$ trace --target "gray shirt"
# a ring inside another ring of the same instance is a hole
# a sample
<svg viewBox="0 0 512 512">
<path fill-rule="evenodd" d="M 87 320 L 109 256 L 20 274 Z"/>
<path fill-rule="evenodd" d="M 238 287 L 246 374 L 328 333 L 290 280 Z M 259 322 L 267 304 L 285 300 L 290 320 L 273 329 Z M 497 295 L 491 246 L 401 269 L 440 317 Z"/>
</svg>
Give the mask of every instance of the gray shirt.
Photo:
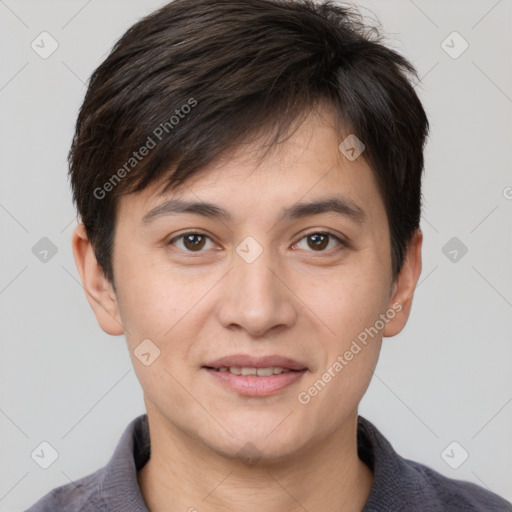
<svg viewBox="0 0 512 512">
<path fill-rule="evenodd" d="M 400 457 L 380 432 L 367 420 L 358 416 L 358 455 L 374 472 L 374 481 L 369 498 L 362 512 L 436 511 L 463 512 L 512 512 L 512 504 L 495 494 L 472 483 L 448 478 L 421 464 Z M 147 415 L 143 414 L 132 421 L 124 431 L 111 459 L 105 467 L 85 477 L 52 490 L 25 512 L 149 512 L 137 482 L 137 471 L 143 467 L 150 457 L 150 445 Z"/>
</svg>

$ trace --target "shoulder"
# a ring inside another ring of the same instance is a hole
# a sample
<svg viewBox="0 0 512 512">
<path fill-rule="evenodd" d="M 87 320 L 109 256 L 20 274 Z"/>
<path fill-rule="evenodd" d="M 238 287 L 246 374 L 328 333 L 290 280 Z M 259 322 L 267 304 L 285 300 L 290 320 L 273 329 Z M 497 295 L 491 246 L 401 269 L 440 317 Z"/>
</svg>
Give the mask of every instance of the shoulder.
<svg viewBox="0 0 512 512">
<path fill-rule="evenodd" d="M 359 416 L 358 423 L 358 456 L 373 470 L 374 482 L 364 512 L 379 512 L 392 510 L 396 512 L 412 510 L 426 512 L 448 511 L 453 512 L 512 512 L 512 504 L 489 490 L 468 481 L 452 479 L 421 463 L 401 457 L 393 448 L 389 442 L 375 426 L 363 417 Z"/>
<path fill-rule="evenodd" d="M 140 492 L 137 479 L 137 470 L 146 463 L 150 455 L 150 443 L 148 421 L 145 413 L 131 421 L 122 434 L 112 456 L 107 465 L 86 476 L 56 488 L 45 495 L 24 512 L 106 512 L 112 510 L 134 510 L 148 512 Z"/>
<path fill-rule="evenodd" d="M 423 500 L 426 506 L 424 510 L 447 510 L 455 512 L 512 512 L 512 504 L 489 490 L 468 481 L 454 479 L 447 477 L 420 463 L 406 459 L 402 459 L 405 465 L 407 465 L 410 471 L 411 480 L 416 483 L 418 500 Z"/>
<path fill-rule="evenodd" d="M 24 512 L 86 512 L 90 511 L 99 512 L 107 509 L 102 506 L 103 502 L 99 494 L 99 484 L 105 468 L 102 468 L 89 475 L 72 482 L 65 484 L 50 491 Z"/>
</svg>

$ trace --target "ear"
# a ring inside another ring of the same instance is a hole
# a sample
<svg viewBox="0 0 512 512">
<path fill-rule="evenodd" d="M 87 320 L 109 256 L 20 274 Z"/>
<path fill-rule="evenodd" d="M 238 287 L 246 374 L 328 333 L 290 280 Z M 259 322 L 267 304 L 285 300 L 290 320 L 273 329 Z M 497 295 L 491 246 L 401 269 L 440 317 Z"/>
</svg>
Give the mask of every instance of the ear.
<svg viewBox="0 0 512 512">
<path fill-rule="evenodd" d="M 406 325 L 411 310 L 413 297 L 418 280 L 421 273 L 422 265 L 421 250 L 423 238 L 421 230 L 417 229 L 408 247 L 403 266 L 396 280 L 393 284 L 392 298 L 389 304 L 389 308 L 396 312 L 395 316 L 389 320 L 385 327 L 383 334 L 384 337 L 392 337 L 399 333 Z"/>
<path fill-rule="evenodd" d="M 92 246 L 87 237 L 84 225 L 81 222 L 74 230 L 72 236 L 72 247 L 75 261 L 87 299 L 91 307 L 102 330 L 111 335 L 120 335 L 124 333 L 124 329 L 121 324 L 117 299 L 113 288 L 111 284 L 106 278 L 101 268 L 98 263 Z"/>
</svg>

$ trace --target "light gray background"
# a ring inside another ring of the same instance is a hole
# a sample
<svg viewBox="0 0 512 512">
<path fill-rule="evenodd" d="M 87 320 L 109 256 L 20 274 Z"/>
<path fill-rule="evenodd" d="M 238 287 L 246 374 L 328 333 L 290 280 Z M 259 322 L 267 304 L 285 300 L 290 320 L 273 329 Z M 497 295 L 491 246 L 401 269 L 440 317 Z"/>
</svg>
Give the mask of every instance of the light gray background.
<svg viewBox="0 0 512 512">
<path fill-rule="evenodd" d="M 384 0 L 358 2 L 368 15 L 376 14 L 388 36 L 388 43 L 411 59 L 423 80 L 417 89 L 430 117 L 432 133 L 426 150 L 423 266 L 409 324 L 398 337 L 385 339 L 379 364 L 360 411 L 386 435 L 400 454 L 428 465 L 450 477 L 470 480 L 512 500 L 512 456 L 511 233 L 512 185 L 511 164 L 512 77 L 510 67 L 512 1 L 508 0 L 452 1 Z M 110 337 L 99 329 L 79 283 L 70 246 L 70 235 L 76 223 L 67 176 L 66 158 L 77 113 L 85 92 L 85 82 L 123 32 L 141 17 L 165 2 L 153 0 L 51 1 L 6 0 L 0 3 L 0 55 L 1 158 L 0 219 L 2 246 L 0 254 L 1 360 L 0 365 L 0 511 L 23 510 L 51 489 L 92 472 L 107 463 L 125 426 L 144 410 L 142 392 L 134 374 L 123 337 Z M 59 48 L 46 61 L 33 51 L 30 43 L 44 30 L 57 40 Z M 29 455 L 44 440 L 57 449 L 59 458 L 45 471 Z M 469 452 L 469 458 L 457 469 L 450 468 L 440 454 L 454 440 Z M 455 60 L 441 48 L 441 42 L 455 30 L 469 43 L 469 48 Z M 455 264 L 444 255 L 441 248 L 454 236 L 466 245 L 469 251 Z M 56 245 L 58 253 L 44 264 L 30 250 L 44 236 Z"/>
</svg>

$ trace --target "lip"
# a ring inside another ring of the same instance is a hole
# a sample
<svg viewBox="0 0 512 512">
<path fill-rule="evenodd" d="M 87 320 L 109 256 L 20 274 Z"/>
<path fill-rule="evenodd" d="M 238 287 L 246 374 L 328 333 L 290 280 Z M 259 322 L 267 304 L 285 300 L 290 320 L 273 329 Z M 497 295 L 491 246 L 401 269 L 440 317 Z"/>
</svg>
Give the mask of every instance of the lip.
<svg viewBox="0 0 512 512">
<path fill-rule="evenodd" d="M 302 378 L 306 370 L 296 371 L 292 371 L 267 377 L 261 377 L 252 375 L 248 376 L 237 375 L 229 372 L 221 372 L 211 369 L 203 368 L 215 381 L 242 396 L 262 397 L 272 395 L 295 383 Z"/>
<path fill-rule="evenodd" d="M 226 367 L 245 367 L 256 368 L 279 367 L 291 370 L 300 371 L 309 369 L 303 364 L 290 358 L 276 355 L 270 355 L 258 357 L 244 354 L 237 354 L 223 357 L 207 363 L 203 367 L 217 368 Z"/>
<path fill-rule="evenodd" d="M 299 381 L 308 369 L 305 365 L 295 360 L 283 356 L 273 355 L 258 357 L 242 354 L 238 354 L 225 357 L 209 362 L 202 367 L 211 377 L 216 382 L 228 389 L 242 396 L 263 397 L 272 395 Z M 244 367 L 257 368 L 278 367 L 286 369 L 291 371 L 266 377 L 262 377 L 255 375 L 250 375 L 246 376 L 233 374 L 229 372 L 220 372 L 215 369 L 225 367 Z"/>
</svg>

